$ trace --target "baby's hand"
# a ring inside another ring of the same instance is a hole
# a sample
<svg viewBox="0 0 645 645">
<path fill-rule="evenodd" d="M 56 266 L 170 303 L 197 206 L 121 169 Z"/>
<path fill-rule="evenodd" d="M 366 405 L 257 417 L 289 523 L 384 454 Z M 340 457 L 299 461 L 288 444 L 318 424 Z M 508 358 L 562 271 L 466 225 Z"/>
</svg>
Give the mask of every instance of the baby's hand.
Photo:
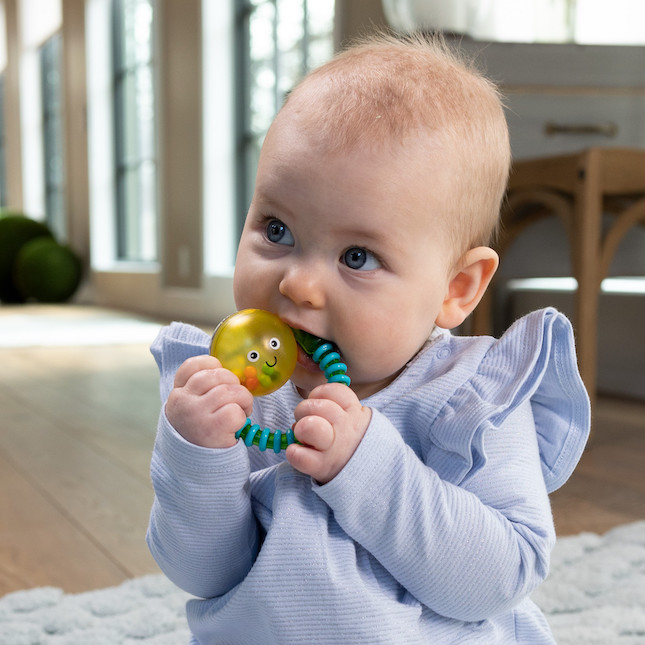
<svg viewBox="0 0 645 645">
<path fill-rule="evenodd" d="M 179 368 L 175 376 L 174 386 L 165 405 L 166 417 L 179 434 L 191 443 L 208 448 L 227 448 L 236 445 L 235 434 L 245 423 L 252 410 L 253 398 L 250 392 L 240 384 L 238 377 L 228 370 L 223 368 L 218 360 L 212 356 L 204 355 L 187 359 Z"/>
<path fill-rule="evenodd" d="M 292 444 L 287 448 L 286 457 L 290 464 L 299 471 L 311 476 L 320 484 L 324 484 L 332 480 L 343 468 L 351 458 L 363 437 L 371 419 L 371 409 L 362 406 L 356 394 L 346 385 L 334 383 L 319 386 L 312 391 L 309 398 L 299 403 L 294 412 L 296 421 L 294 428 L 295 436 L 302 445 Z"/>
</svg>

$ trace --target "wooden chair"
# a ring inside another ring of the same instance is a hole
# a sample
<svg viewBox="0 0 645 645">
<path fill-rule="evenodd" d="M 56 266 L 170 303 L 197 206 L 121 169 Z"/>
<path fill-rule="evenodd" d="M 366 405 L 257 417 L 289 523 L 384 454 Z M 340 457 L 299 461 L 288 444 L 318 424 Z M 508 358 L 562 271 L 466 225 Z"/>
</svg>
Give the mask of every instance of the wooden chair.
<svg viewBox="0 0 645 645">
<path fill-rule="evenodd" d="M 562 218 L 567 232 L 572 262 L 573 276 L 577 281 L 574 321 L 579 367 L 584 381 L 593 403 L 596 392 L 597 366 L 597 326 L 600 285 L 609 272 L 612 261 L 621 241 L 629 230 L 637 224 L 645 222 L 645 150 L 600 147 L 587 149 L 579 153 L 515 162 L 509 181 L 507 200 L 502 213 L 502 231 L 497 249 L 501 256 L 515 238 L 528 226 L 541 217 L 554 214 Z M 487 334 L 492 332 L 492 299 L 489 293 L 473 314 L 472 328 L 473 334 Z M 611 227 L 603 228 L 603 214 L 610 214 L 612 218 Z"/>
</svg>

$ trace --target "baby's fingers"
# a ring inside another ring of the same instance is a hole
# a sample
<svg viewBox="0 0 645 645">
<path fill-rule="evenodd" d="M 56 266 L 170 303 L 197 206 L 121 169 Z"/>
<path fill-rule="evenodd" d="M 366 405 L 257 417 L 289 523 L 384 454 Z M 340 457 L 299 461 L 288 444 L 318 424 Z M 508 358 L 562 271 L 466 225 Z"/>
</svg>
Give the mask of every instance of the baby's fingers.
<svg viewBox="0 0 645 645">
<path fill-rule="evenodd" d="M 183 389 L 192 395 L 199 396 L 205 395 L 217 388 L 222 391 L 229 390 L 239 390 L 250 394 L 247 389 L 240 385 L 238 377 L 228 370 L 223 368 L 202 370 L 191 375 L 183 388 L 176 389 Z"/>
<path fill-rule="evenodd" d="M 200 355 L 189 358 L 180 365 L 175 375 L 174 384 L 175 388 L 184 387 L 192 376 L 200 371 L 217 369 L 222 367 L 220 361 L 215 357 L 208 355 Z"/>
<path fill-rule="evenodd" d="M 333 445 L 335 432 L 331 423 L 325 418 L 317 416 L 305 416 L 298 421 L 294 427 L 294 433 L 296 438 L 299 442 L 319 451 L 326 451 Z"/>
<path fill-rule="evenodd" d="M 294 411 L 294 416 L 297 423 L 308 418 L 319 418 L 325 420 L 332 426 L 342 421 L 346 413 L 344 409 L 334 400 L 322 398 L 311 398 L 311 397 L 298 403 Z"/>
<path fill-rule="evenodd" d="M 294 443 L 288 446 L 286 452 L 286 459 L 294 468 L 300 472 L 310 476 L 320 483 L 325 483 L 331 479 L 329 472 L 328 459 L 325 453 L 306 446 Z"/>
</svg>

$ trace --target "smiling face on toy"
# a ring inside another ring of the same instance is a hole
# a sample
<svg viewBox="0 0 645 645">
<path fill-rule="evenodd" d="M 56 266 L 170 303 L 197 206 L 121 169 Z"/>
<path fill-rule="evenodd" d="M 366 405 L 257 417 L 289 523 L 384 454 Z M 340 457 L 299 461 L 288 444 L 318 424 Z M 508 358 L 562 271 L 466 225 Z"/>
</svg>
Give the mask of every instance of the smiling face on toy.
<svg viewBox="0 0 645 645">
<path fill-rule="evenodd" d="M 210 354 L 219 359 L 223 366 L 237 375 L 241 383 L 255 396 L 261 396 L 277 390 L 289 379 L 295 367 L 297 358 L 297 346 L 292 330 L 275 315 L 266 311 L 255 309 L 245 309 L 226 318 L 216 329 L 211 342 Z"/>
</svg>

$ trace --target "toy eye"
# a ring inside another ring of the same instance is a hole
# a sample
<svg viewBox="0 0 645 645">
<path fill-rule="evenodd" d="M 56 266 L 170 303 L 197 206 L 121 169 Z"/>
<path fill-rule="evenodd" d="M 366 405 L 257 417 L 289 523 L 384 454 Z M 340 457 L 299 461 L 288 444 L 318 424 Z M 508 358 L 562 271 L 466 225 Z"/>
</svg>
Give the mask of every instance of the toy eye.
<svg viewBox="0 0 645 645">
<path fill-rule="evenodd" d="M 250 350 L 247 355 L 247 358 L 249 362 L 257 362 L 260 356 L 259 352 L 256 350 Z"/>
<path fill-rule="evenodd" d="M 280 348 L 281 344 L 279 339 L 275 337 L 270 339 L 269 344 L 270 348 L 276 350 Z"/>
</svg>

